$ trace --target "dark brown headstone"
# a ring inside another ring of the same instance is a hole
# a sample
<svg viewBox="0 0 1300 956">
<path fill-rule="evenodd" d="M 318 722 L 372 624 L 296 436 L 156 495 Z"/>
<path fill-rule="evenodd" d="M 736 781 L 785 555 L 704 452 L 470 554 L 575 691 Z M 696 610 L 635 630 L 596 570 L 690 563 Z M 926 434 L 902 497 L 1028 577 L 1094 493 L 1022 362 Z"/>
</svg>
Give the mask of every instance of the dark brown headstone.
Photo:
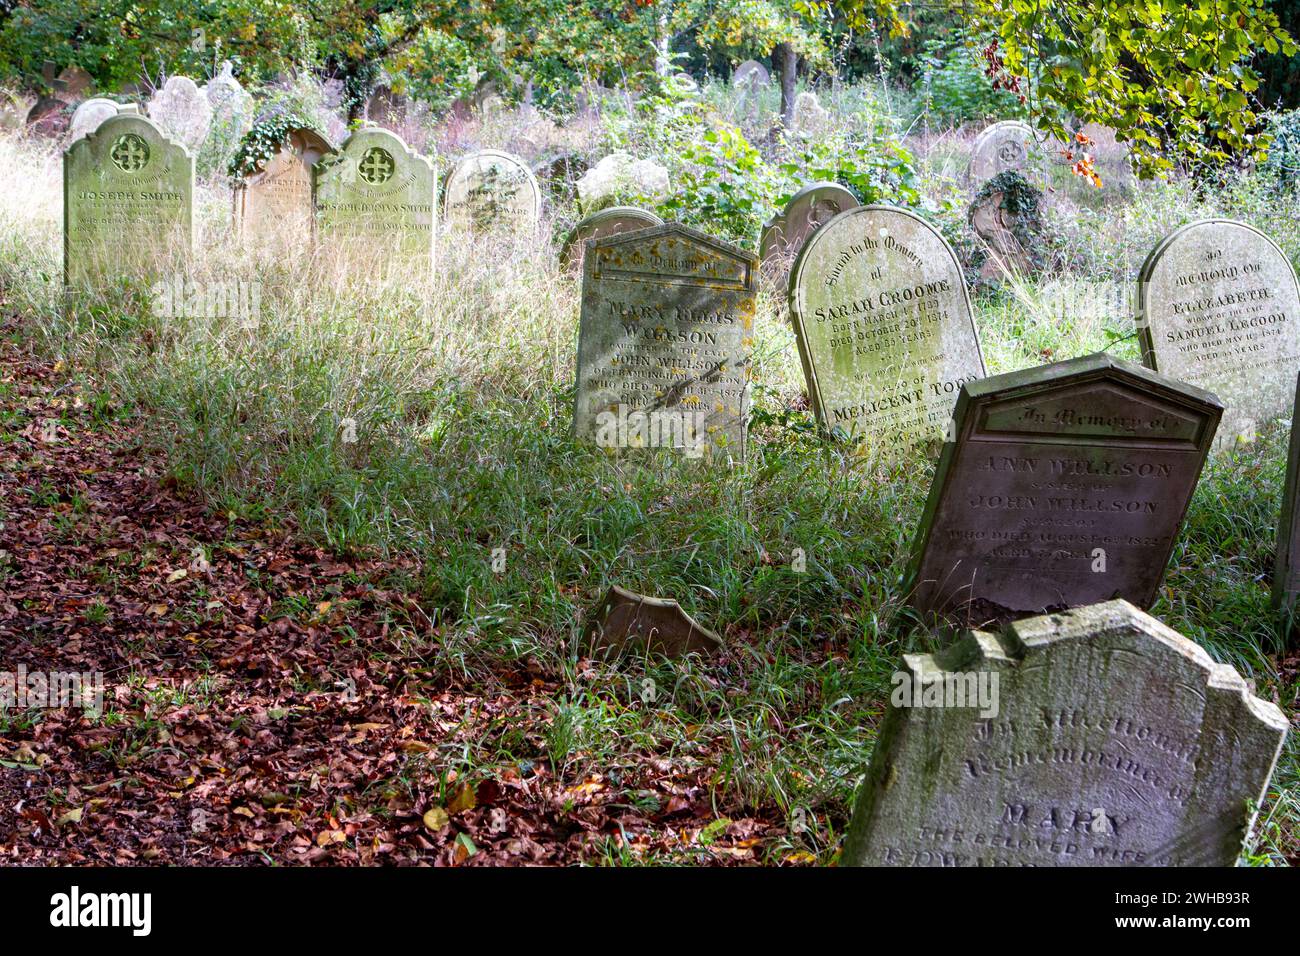
<svg viewBox="0 0 1300 956">
<path fill-rule="evenodd" d="M 674 600 L 644 596 L 613 585 L 587 625 L 585 633 L 585 644 L 594 654 L 615 655 L 632 652 L 653 652 L 674 658 L 693 652 L 709 653 L 718 649 L 722 642 L 717 635 L 697 624 Z"/>
</svg>

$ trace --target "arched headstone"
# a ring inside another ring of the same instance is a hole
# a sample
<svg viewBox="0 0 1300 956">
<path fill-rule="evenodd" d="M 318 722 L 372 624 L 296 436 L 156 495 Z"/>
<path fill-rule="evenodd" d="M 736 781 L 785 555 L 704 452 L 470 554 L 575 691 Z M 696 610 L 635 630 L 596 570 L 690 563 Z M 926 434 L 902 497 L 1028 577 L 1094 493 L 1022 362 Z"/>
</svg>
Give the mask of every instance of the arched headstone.
<svg viewBox="0 0 1300 956">
<path fill-rule="evenodd" d="M 1001 121 L 993 124 L 981 132 L 973 145 L 968 174 L 969 184 L 975 189 L 1002 172 L 1013 170 L 1022 172 L 1031 180 L 1035 178 L 1034 171 L 1039 161 L 1039 148 L 1032 128 L 1022 121 Z"/>
<path fill-rule="evenodd" d="M 190 78 L 182 76 L 172 76 L 166 81 L 165 85 L 150 98 L 147 109 L 149 118 L 168 136 L 181 144 L 192 153 L 196 153 L 208 134 L 212 118 L 212 107 L 205 95 Z"/>
<path fill-rule="evenodd" d="M 663 220 L 654 213 L 634 207 L 611 207 L 592 214 L 576 224 L 564 243 L 560 255 L 561 265 L 567 269 L 580 269 L 584 256 L 585 245 L 588 240 L 602 238 L 652 226 L 663 225 Z"/>
<path fill-rule="evenodd" d="M 767 87 L 770 82 L 770 74 L 766 67 L 754 60 L 746 60 L 737 66 L 732 76 L 732 87 L 742 87 L 751 90 Z"/>
<path fill-rule="evenodd" d="M 333 147 L 315 130 L 301 127 L 290 130 L 277 152 L 258 170 L 244 177 L 233 190 L 235 221 L 242 233 L 267 237 L 273 235 L 310 241 L 313 215 L 312 186 L 313 167 L 321 158 L 335 153 Z"/>
<path fill-rule="evenodd" d="M 73 113 L 68 133 L 69 143 L 95 130 L 106 120 L 118 114 L 118 104 L 113 100 L 101 97 L 95 97 L 80 104 Z"/>
<path fill-rule="evenodd" d="M 92 286 L 115 275 L 150 276 L 169 268 L 180 272 L 193 248 L 194 159 L 183 146 L 167 138 L 152 121 L 135 113 L 123 111 L 101 123 L 97 130 L 75 140 L 64 153 L 64 272 L 67 285 Z"/>
<path fill-rule="evenodd" d="M 369 126 L 352 133 L 336 154 L 321 158 L 313 167 L 317 235 L 324 241 L 351 243 L 356 254 L 406 254 L 432 260 L 436 174 L 430 161 L 409 148 L 399 136 L 385 129 Z"/>
<path fill-rule="evenodd" d="M 1266 235 L 1246 224 L 1229 220 L 1202 220 L 1181 227 L 1159 242 L 1144 263 L 1139 273 L 1137 319 L 1144 364 L 1161 373 L 1214 392 L 1226 406 L 1219 432 L 1221 444 L 1252 437 L 1256 429 L 1272 419 L 1291 416 L 1296 376 L 1300 369 L 1300 294 L 1295 273 L 1285 253 Z"/>
<path fill-rule="evenodd" d="M 984 376 L 985 370 L 960 261 L 943 237 L 919 216 L 899 208 L 871 204 L 841 213 L 814 233 L 797 257 L 790 279 L 790 307 L 811 403 L 820 422 L 887 450 L 926 445 L 944 439 L 961 384 Z"/>
<path fill-rule="evenodd" d="M 537 181 L 525 162 L 517 156 L 497 150 L 481 150 L 465 157 L 457 164 L 448 178 L 444 203 L 444 218 L 448 224 L 456 227 L 484 229 L 502 226 L 524 229 L 534 229 L 540 217 L 542 197 Z"/>
<path fill-rule="evenodd" d="M 837 183 L 819 182 L 804 186 L 792 196 L 783 209 L 764 226 L 759 249 L 764 280 L 779 287 L 785 285 L 794 259 L 810 235 L 818 228 L 840 213 L 859 206 L 859 202 L 852 192 Z"/>
</svg>

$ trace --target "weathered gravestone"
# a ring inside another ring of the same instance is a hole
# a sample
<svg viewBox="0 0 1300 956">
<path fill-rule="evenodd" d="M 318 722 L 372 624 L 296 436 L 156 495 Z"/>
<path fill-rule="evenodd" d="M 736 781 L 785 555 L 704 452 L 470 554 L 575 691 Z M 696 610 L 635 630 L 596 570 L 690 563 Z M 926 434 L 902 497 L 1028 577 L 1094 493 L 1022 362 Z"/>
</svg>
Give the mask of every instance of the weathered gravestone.
<svg viewBox="0 0 1300 956">
<path fill-rule="evenodd" d="M 1296 624 L 1296 607 L 1300 592 L 1300 501 L 1296 500 L 1300 492 L 1300 421 L 1296 418 L 1300 409 L 1300 376 L 1297 376 L 1296 401 L 1292 415 L 1287 467 L 1281 508 L 1276 534 L 1276 550 L 1272 586 L 1273 605 L 1282 611 L 1287 645 L 1291 645 L 1300 629 Z"/>
<path fill-rule="evenodd" d="M 97 129 L 106 120 L 118 114 L 118 104 L 113 100 L 101 97 L 95 97 L 80 104 L 73 113 L 68 133 L 69 143 Z"/>
<path fill-rule="evenodd" d="M 944 438 L 961 383 L 983 377 L 984 366 L 960 262 L 940 234 L 915 214 L 888 206 L 865 206 L 840 214 L 815 232 L 797 257 L 790 279 L 790 307 L 811 403 L 820 422 L 888 450 L 925 444 Z"/>
<path fill-rule="evenodd" d="M 1021 171 L 1030 179 L 1041 160 L 1040 153 L 1032 128 L 1025 123 L 1018 121 L 1002 121 L 991 125 L 981 132 L 974 142 L 968 172 L 968 184 L 976 188 L 1000 173 L 1010 170 Z"/>
<path fill-rule="evenodd" d="M 481 150 L 466 157 L 457 164 L 448 178 L 444 203 L 446 223 L 462 228 L 487 229 L 498 227 L 528 230 L 534 229 L 540 216 L 542 199 L 540 189 L 531 171 L 521 158 L 497 150 Z"/>
<path fill-rule="evenodd" d="M 190 78 L 182 76 L 172 76 L 149 100 L 147 110 L 149 118 L 168 136 L 186 147 L 192 154 L 196 154 L 208 134 L 212 118 L 212 107 L 206 96 Z"/>
<path fill-rule="evenodd" d="M 750 91 L 766 87 L 770 84 L 770 73 L 764 65 L 754 60 L 746 60 L 737 66 L 732 76 L 732 86 L 738 88 L 744 88 Z"/>
<path fill-rule="evenodd" d="M 193 205 L 194 160 L 184 147 L 166 138 L 150 120 L 133 112 L 122 111 L 76 141 L 64 153 L 64 282 L 70 286 L 91 286 L 120 275 L 147 277 L 164 268 L 181 269 L 184 263 L 175 259 L 188 257 L 193 247 Z"/>
<path fill-rule="evenodd" d="M 1030 184 L 1019 170 L 1007 170 L 990 179 L 980 188 L 968 212 L 968 222 L 978 241 L 970 266 L 973 282 L 995 283 L 1012 276 L 1028 277 L 1036 275 L 1046 267 L 1047 231 L 1041 215 L 1042 193 Z"/>
<path fill-rule="evenodd" d="M 1219 433 L 1221 444 L 1251 437 L 1267 420 L 1290 415 L 1295 377 L 1300 368 L 1300 288 L 1289 260 L 1271 239 L 1248 225 L 1227 220 L 1205 220 L 1181 227 L 1159 243 L 1145 261 L 1139 275 L 1137 324 L 1145 364 L 1167 375 L 1213 391 L 1225 404 L 1224 421 Z"/>
<path fill-rule="evenodd" d="M 1001 635 L 975 631 L 937 655 L 905 654 L 905 671 L 895 677 L 895 696 L 882 724 L 865 782 L 858 796 L 841 861 L 845 865 L 958 866 L 1230 866 L 1254 822 L 1249 803 L 1263 798 L 1289 724 L 1276 705 L 1255 697 L 1231 665 L 1216 664 L 1202 648 L 1125 601 L 1118 600 L 1011 624 Z"/>
<path fill-rule="evenodd" d="M 411 150 L 395 133 L 373 126 L 356 130 L 335 154 L 323 157 L 313 165 L 313 193 L 318 237 L 360 256 L 388 253 L 432 259 L 436 174 L 430 161 Z"/>
<path fill-rule="evenodd" d="M 560 255 L 560 262 L 566 269 L 581 269 L 587 241 L 663 224 L 663 220 L 654 213 L 634 207 L 623 206 L 605 209 L 586 217 L 576 224 L 564 243 Z"/>
<path fill-rule="evenodd" d="M 810 235 L 836 215 L 860 205 L 853 193 L 836 183 L 818 182 L 803 187 L 793 195 L 782 210 L 765 225 L 761 236 L 759 249 L 763 279 L 777 286 L 785 285 L 794 259 Z"/>
<path fill-rule="evenodd" d="M 1121 597 L 1144 609 L 1152 604 L 1223 409 L 1214 395 L 1103 353 L 966 383 L 953 416 L 953 440 L 945 444 L 922 519 L 909 568 L 910 600 L 916 609 L 979 623 Z"/>
<path fill-rule="evenodd" d="M 722 641 L 715 633 L 699 625 L 675 600 L 641 595 L 613 585 L 584 628 L 584 643 L 591 653 L 602 656 L 615 656 L 632 652 L 644 653 L 653 652 L 670 657 L 678 657 L 692 652 L 709 653 L 721 648 Z"/>
<path fill-rule="evenodd" d="M 749 406 L 749 378 L 753 344 L 757 263 L 751 254 L 675 222 L 589 242 L 584 261 L 575 424 L 577 438 L 610 448 L 673 447 L 690 457 L 743 458 Z"/>
<path fill-rule="evenodd" d="M 829 125 L 831 117 L 829 111 L 822 107 L 816 93 L 808 90 L 797 94 L 793 114 L 793 128 L 795 132 L 805 135 L 809 135 L 823 131 Z"/>
<path fill-rule="evenodd" d="M 320 159 L 335 152 L 332 146 L 315 130 L 298 127 L 289 130 L 277 151 L 261 168 L 243 177 L 233 191 L 235 221 L 244 235 L 257 235 L 266 238 L 276 236 L 288 239 L 305 239 L 310 237 L 313 212 L 312 187 L 313 168 Z"/>
</svg>

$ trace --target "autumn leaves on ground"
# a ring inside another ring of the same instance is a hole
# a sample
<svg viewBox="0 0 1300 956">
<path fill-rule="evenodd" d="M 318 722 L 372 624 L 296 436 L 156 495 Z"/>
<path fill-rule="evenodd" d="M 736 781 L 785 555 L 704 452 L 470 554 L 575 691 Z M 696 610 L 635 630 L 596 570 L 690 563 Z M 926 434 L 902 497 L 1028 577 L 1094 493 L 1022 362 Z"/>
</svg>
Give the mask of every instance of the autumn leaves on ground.
<svg viewBox="0 0 1300 956">
<path fill-rule="evenodd" d="M 702 755 L 645 752 L 605 774 L 557 775 L 548 754 L 556 728 L 556 678 L 535 667 L 500 673 L 491 687 L 460 687 L 422 662 L 439 631 L 397 585 L 412 569 L 398 561 L 339 560 L 294 542 L 293 537 L 215 515 L 161 477 L 166 468 L 141 450 L 139 426 L 73 380 L 72 370 L 33 359 L 10 324 L 0 354 L 0 415 L 6 438 L 0 445 L 0 635 L 9 665 L 35 671 L 104 672 L 107 695 L 102 716 L 73 709 L 7 713 L 0 724 L 0 860 L 13 864 L 480 864 L 635 860 L 648 853 L 700 863 L 763 862 L 765 843 L 785 828 L 774 808 L 758 817 L 713 806 Z M 457 772 L 455 754 L 482 748 L 487 740 L 519 759 Z"/>
</svg>

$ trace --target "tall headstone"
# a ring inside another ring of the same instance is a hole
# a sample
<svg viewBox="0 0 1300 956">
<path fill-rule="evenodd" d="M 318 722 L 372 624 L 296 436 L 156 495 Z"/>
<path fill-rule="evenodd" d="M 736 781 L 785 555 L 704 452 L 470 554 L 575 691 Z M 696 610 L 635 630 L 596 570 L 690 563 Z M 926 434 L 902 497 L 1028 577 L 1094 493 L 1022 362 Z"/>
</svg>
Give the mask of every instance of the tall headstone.
<svg viewBox="0 0 1300 956">
<path fill-rule="evenodd" d="M 246 235 L 295 237 L 307 241 L 311 235 L 313 213 L 312 186 L 313 168 L 320 159 L 335 152 L 332 146 L 315 130 L 300 127 L 291 129 L 275 154 L 258 170 L 242 178 L 233 191 L 235 220 L 241 232 Z"/>
<path fill-rule="evenodd" d="M 94 286 L 119 275 L 146 277 L 168 268 L 180 271 L 193 246 L 193 211 L 194 161 L 186 149 L 166 137 L 151 120 L 132 112 L 123 111 L 101 123 L 98 129 L 74 141 L 64 153 L 64 282 L 70 286 Z"/>
<path fill-rule="evenodd" d="M 1000 173 L 1012 170 L 1021 172 L 1031 179 L 1036 178 L 1034 174 L 1041 160 L 1037 143 L 1033 130 L 1028 124 L 1018 121 L 1001 121 L 991 125 L 981 132 L 973 145 L 968 174 L 969 185 L 976 188 Z"/>
<path fill-rule="evenodd" d="M 1296 401 L 1292 415 L 1286 474 L 1279 519 L 1276 531 L 1276 549 L 1272 585 L 1272 595 L 1274 607 L 1282 611 L 1287 646 L 1291 646 L 1300 630 L 1297 626 L 1297 602 L 1300 597 L 1300 485 L 1300 420 L 1296 419 L 1300 407 L 1300 376 L 1297 376 Z"/>
<path fill-rule="evenodd" d="M 1137 322 L 1144 363 L 1162 373 L 1215 392 L 1225 403 L 1224 422 L 1220 429 L 1221 444 L 1252 437 L 1256 429 L 1272 419 L 1291 415 L 1294 380 L 1300 369 L 1300 288 L 1288 258 L 1269 237 L 1246 224 L 1227 220 L 1204 220 L 1181 227 L 1162 240 L 1149 255 L 1139 274 Z"/>
<path fill-rule="evenodd" d="M 118 114 L 118 104 L 113 100 L 101 97 L 96 97 L 87 100 L 80 104 L 73 113 L 68 134 L 69 143 L 95 130 L 106 120 Z"/>
<path fill-rule="evenodd" d="M 436 175 L 431 162 L 408 147 L 394 132 L 368 125 L 350 135 L 336 154 L 320 158 L 313 166 L 313 198 L 318 238 L 354 255 L 407 255 L 432 261 Z"/>
<path fill-rule="evenodd" d="M 239 138 L 251 130 L 253 101 L 252 97 L 233 75 L 232 61 L 226 60 L 222 65 L 220 73 L 201 89 L 212 108 L 212 124 L 227 127 Z"/>
<path fill-rule="evenodd" d="M 790 277 L 790 307 L 811 403 L 820 422 L 828 429 L 840 429 L 885 450 L 924 445 L 943 438 L 961 385 L 986 374 L 960 262 L 943 237 L 920 217 L 901 209 L 875 205 L 850 209 L 816 230 L 798 255 Z"/>
<path fill-rule="evenodd" d="M 192 154 L 196 154 L 206 137 L 212 121 L 212 107 L 205 95 L 190 78 L 182 76 L 173 76 L 150 98 L 147 108 L 148 116 L 164 134 L 183 145 Z"/>
<path fill-rule="evenodd" d="M 959 866 L 1232 866 L 1254 822 L 1249 804 L 1263 799 L 1289 724 L 1276 705 L 1256 697 L 1231 665 L 1215 663 L 1201 647 L 1121 599 L 1011 624 L 1001 635 L 976 631 L 937 655 L 906 654 L 851 821 L 841 861 L 843 865 Z"/>
<path fill-rule="evenodd" d="M 575 225 L 564 243 L 560 255 L 560 262 L 567 269 L 581 269 L 587 241 L 663 224 L 663 220 L 654 213 L 634 207 L 611 207 L 586 217 Z"/>
<path fill-rule="evenodd" d="M 542 199 L 540 188 L 531 171 L 523 160 L 511 154 L 496 150 L 481 150 L 465 157 L 457 164 L 448 178 L 445 194 L 445 219 L 448 224 L 464 229 L 508 228 L 530 230 L 536 227 L 540 216 Z"/>
<path fill-rule="evenodd" d="M 610 448 L 674 447 L 691 457 L 738 460 L 744 456 L 749 405 L 749 379 L 753 345 L 757 260 L 749 253 L 680 224 L 670 223 L 589 242 L 583 266 L 575 432 L 579 439 Z"/>
<path fill-rule="evenodd" d="M 1212 441 L 1223 408 L 1214 395 L 1103 353 L 969 382 L 962 389 L 953 418 L 953 440 L 944 445 L 909 565 L 910 602 L 919 611 L 980 623 L 1121 597 L 1144 609 L 1153 602 Z"/>
<path fill-rule="evenodd" d="M 859 206 L 859 200 L 847 189 L 834 182 L 816 182 L 803 187 L 792 196 L 781 211 L 765 224 L 761 237 L 759 251 L 764 279 L 777 287 L 786 285 L 793 260 L 813 232 L 840 213 Z"/>
</svg>

